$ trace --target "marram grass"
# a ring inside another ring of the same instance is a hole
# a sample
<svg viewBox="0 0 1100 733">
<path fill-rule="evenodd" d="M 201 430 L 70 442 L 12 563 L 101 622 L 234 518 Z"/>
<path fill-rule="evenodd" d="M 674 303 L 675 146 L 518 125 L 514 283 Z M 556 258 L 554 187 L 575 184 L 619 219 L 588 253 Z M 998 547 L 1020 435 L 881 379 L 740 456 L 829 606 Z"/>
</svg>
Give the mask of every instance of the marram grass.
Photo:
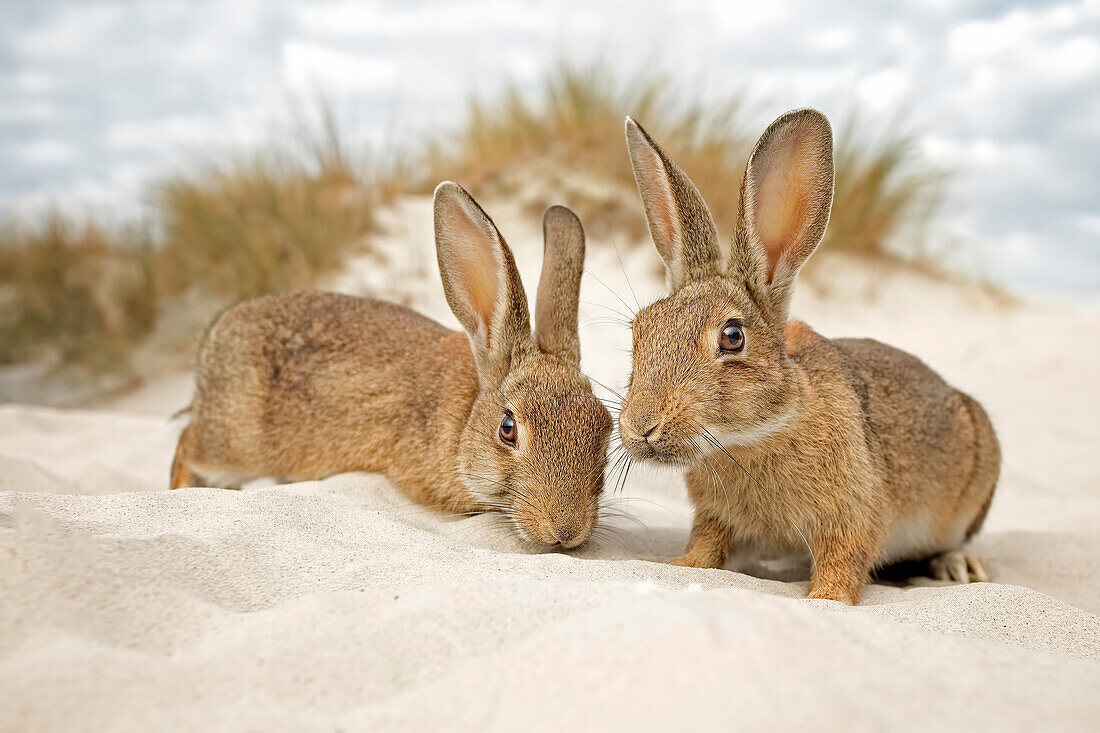
<svg viewBox="0 0 1100 733">
<path fill-rule="evenodd" d="M 309 287 L 338 267 L 350 249 L 369 248 L 378 208 L 402 190 L 428 192 L 440 179 L 457 179 L 481 197 L 519 195 L 536 216 L 550 203 L 567 203 L 581 214 L 594 244 L 645 240 L 645 225 L 625 150 L 622 121 L 627 113 L 639 120 L 694 179 L 724 233 L 733 225 L 744 163 L 760 130 L 749 126 L 743 95 L 708 104 L 695 101 L 669 75 L 653 74 L 631 80 L 598 66 L 558 64 L 531 90 L 509 83 L 496 95 L 471 97 L 459 126 L 427 140 L 398 166 L 368 174 L 350 160 L 332 115 L 322 107 L 321 127 L 244 154 L 225 156 L 222 162 L 151 185 L 152 221 L 138 228 L 111 230 L 49 213 L 33 223 L 10 221 L 0 227 L 0 364 L 32 359 L 48 352 L 60 362 L 123 370 L 133 346 L 147 336 L 158 320 L 188 300 L 179 296 L 196 289 L 226 304 L 260 294 Z M 836 195 L 825 248 L 872 257 L 891 256 L 891 244 L 906 227 L 918 227 L 932 216 L 944 176 L 923 165 L 912 139 L 886 135 L 869 144 L 866 124 L 836 128 Z M 419 170 L 416 180 L 401 171 Z"/>
</svg>

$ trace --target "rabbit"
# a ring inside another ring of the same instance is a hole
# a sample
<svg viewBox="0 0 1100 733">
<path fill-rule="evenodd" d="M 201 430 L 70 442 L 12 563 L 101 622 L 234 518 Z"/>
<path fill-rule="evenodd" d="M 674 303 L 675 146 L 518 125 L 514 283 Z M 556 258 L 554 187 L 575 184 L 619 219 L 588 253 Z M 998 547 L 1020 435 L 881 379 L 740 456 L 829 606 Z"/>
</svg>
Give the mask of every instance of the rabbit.
<svg viewBox="0 0 1100 733">
<path fill-rule="evenodd" d="M 692 182 L 635 121 L 626 118 L 626 144 L 653 241 L 664 262 L 671 294 L 640 310 L 632 322 L 632 371 L 619 416 L 620 439 L 632 458 L 684 468 L 695 515 L 688 547 L 673 565 L 719 569 L 735 549 L 809 553 L 813 566 L 807 597 L 856 604 L 872 570 L 906 560 L 927 560 L 937 577 L 961 581 L 989 579 L 981 559 L 958 549 L 982 527 L 1000 471 L 1000 448 L 988 415 L 974 399 L 955 389 L 915 356 L 871 339 L 828 339 L 787 316 L 795 278 L 824 235 L 830 214 L 834 184 L 832 131 L 824 114 L 809 108 L 783 114 L 768 127 L 751 153 L 740 190 L 740 211 L 731 246 L 722 247 L 712 215 Z"/>
<path fill-rule="evenodd" d="M 597 520 L 612 419 L 579 369 L 578 301 L 586 238 L 580 221 L 567 207 L 549 207 L 543 221 L 545 251 L 532 334 L 526 296 L 511 252 L 492 220 L 461 186 L 445 181 L 434 192 L 434 219 L 438 261 L 446 300 L 466 332 L 455 332 L 407 308 L 375 299 L 307 292 L 261 297 L 237 305 L 216 318 L 202 339 L 190 422 L 181 435 L 171 473 L 172 489 L 205 480 L 238 482 L 264 476 L 306 481 L 348 471 L 382 472 L 414 501 L 453 513 L 503 512 L 523 540 L 542 546 L 578 547 L 590 537 Z"/>
</svg>

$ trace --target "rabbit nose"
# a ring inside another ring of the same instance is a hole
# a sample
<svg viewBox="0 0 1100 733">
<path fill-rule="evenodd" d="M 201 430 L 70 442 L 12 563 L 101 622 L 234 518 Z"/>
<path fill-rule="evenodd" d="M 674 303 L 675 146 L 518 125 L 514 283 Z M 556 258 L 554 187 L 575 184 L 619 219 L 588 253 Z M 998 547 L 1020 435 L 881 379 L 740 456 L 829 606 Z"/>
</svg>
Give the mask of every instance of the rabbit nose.
<svg viewBox="0 0 1100 733">
<path fill-rule="evenodd" d="M 655 421 L 648 429 L 641 433 L 641 438 L 647 442 L 659 439 L 661 435 L 660 425 Z"/>
<path fill-rule="evenodd" d="M 654 417 L 638 419 L 633 416 L 624 416 L 620 421 L 623 432 L 626 437 L 631 437 L 636 440 L 647 443 L 658 440 L 662 434 L 660 417 Z"/>
<path fill-rule="evenodd" d="M 564 547 L 571 547 L 576 545 L 576 540 L 580 533 L 580 528 L 577 524 L 570 522 L 561 522 L 550 528 L 552 536 Z"/>
</svg>

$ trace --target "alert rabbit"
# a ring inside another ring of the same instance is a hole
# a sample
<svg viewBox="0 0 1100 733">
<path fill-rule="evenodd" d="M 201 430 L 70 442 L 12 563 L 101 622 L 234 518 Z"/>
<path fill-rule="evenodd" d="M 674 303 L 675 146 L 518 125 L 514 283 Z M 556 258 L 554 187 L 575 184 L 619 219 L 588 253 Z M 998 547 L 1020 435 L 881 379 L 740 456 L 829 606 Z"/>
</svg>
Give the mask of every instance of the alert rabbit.
<svg viewBox="0 0 1100 733">
<path fill-rule="evenodd" d="M 814 562 L 808 596 L 856 604 L 872 569 L 897 561 L 931 559 L 936 574 L 964 581 L 987 579 L 981 560 L 958 550 L 982 525 L 999 475 L 999 444 L 986 413 L 976 401 L 955 389 L 914 356 L 870 339 L 827 339 L 787 315 L 795 277 L 823 237 L 830 214 L 834 181 L 831 127 L 822 113 L 805 108 L 781 116 L 766 130 L 750 156 L 740 192 L 740 212 L 731 246 L 721 246 L 712 214 L 689 179 L 633 119 L 625 123 L 628 150 L 654 243 L 663 259 L 672 294 L 641 310 L 633 321 L 633 368 L 619 420 L 622 440 L 632 457 L 684 467 L 695 516 L 688 550 L 673 564 L 696 567 L 722 567 L 733 548 L 809 552 Z"/>
</svg>

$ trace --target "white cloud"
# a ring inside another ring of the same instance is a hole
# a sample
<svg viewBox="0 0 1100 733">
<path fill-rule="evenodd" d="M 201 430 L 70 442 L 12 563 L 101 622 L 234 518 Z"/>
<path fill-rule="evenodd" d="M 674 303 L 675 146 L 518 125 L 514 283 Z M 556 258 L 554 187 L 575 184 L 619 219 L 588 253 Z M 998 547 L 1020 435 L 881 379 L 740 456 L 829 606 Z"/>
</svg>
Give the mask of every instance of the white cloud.
<svg viewBox="0 0 1100 733">
<path fill-rule="evenodd" d="M 1035 65 L 1037 72 L 1061 81 L 1085 79 L 1092 77 L 1100 67 L 1100 41 L 1090 36 L 1077 36 L 1050 46 L 1045 53 L 1037 54 Z"/>
<path fill-rule="evenodd" d="M 168 151 L 186 151 L 230 142 L 247 145 L 260 142 L 265 127 L 261 116 L 239 111 L 218 115 L 206 114 L 184 115 L 170 115 L 148 119 L 126 120 L 110 124 L 105 137 L 112 148 L 121 152 L 145 152 L 158 154 Z"/>
<path fill-rule="evenodd" d="M 374 55 L 352 53 L 312 43 L 290 40 L 282 45 L 282 79 L 291 90 L 307 93 L 318 90 L 341 95 L 382 90 L 393 86 L 397 80 L 397 66 L 393 60 Z"/>
<path fill-rule="evenodd" d="M 505 55 L 505 64 L 508 74 L 513 78 L 521 82 L 526 82 L 536 79 L 546 64 L 546 60 L 528 50 L 514 50 Z"/>
<path fill-rule="evenodd" d="M 861 79 L 856 86 L 856 95 L 865 109 L 875 114 L 886 114 L 893 110 L 897 110 L 910 92 L 911 82 L 909 75 L 906 71 L 898 68 L 889 68 L 874 73 Z"/>
<path fill-rule="evenodd" d="M 721 34 L 730 37 L 744 37 L 774 26 L 790 18 L 792 13 L 792 8 L 786 0 L 775 0 L 752 2 L 730 2 L 726 0 L 710 0 L 709 9 Z"/>
<path fill-rule="evenodd" d="M 1100 67 L 1100 42 L 1085 24 L 1100 20 L 1100 3 L 1084 2 L 1077 5 L 1063 5 L 1041 10 L 1014 10 L 996 19 L 968 22 L 957 25 L 950 31 L 947 47 L 950 61 L 960 69 L 971 69 L 974 75 L 983 75 L 979 86 L 984 90 L 998 90 L 1004 87 L 1041 82 L 1044 86 L 1094 78 Z"/>
<path fill-rule="evenodd" d="M 1037 171 L 1043 164 L 1041 152 L 1034 146 L 1026 143 L 1001 143 L 987 137 L 980 137 L 970 140 L 962 140 L 932 135 L 928 135 L 922 141 L 922 149 L 931 161 L 939 165 L 973 174 L 991 170 L 1006 172 L 1017 171 Z"/>
<path fill-rule="evenodd" d="M 157 169 L 146 165 L 123 164 L 115 167 L 107 177 L 95 175 L 81 176 L 71 181 L 63 191 L 54 186 L 44 185 L 22 190 L 16 195 L 6 198 L 4 204 L 13 210 L 23 212 L 42 212 L 56 209 L 59 205 L 65 210 L 79 215 L 86 214 L 98 221 L 128 223 L 149 215 L 142 194 L 144 185 L 156 175 Z"/>
<path fill-rule="evenodd" d="M 31 166 L 57 166 L 72 162 L 76 157 L 76 152 L 71 144 L 63 140 L 46 138 L 36 140 L 18 147 L 16 155 L 21 163 Z"/>
<path fill-rule="evenodd" d="M 109 31 L 118 27 L 125 17 L 124 9 L 119 6 L 108 4 L 65 6 L 43 24 L 16 36 L 13 46 L 21 54 L 38 58 L 71 57 L 92 48 L 101 37 Z"/>
<path fill-rule="evenodd" d="M 56 78 L 51 74 L 43 71 L 33 70 L 21 70 L 14 75 L 13 84 L 16 90 L 30 94 L 46 94 L 55 90 L 57 85 Z"/>
<path fill-rule="evenodd" d="M 1054 33 L 1072 30 L 1087 20 L 1096 18 L 1100 13 L 1096 4 L 1087 0 L 1076 4 L 1060 5 L 1039 10 L 1015 9 L 995 19 L 964 22 L 951 29 L 948 41 L 949 50 L 954 57 L 960 60 L 975 60 L 1019 51 L 1036 39 L 1049 36 Z"/>
<path fill-rule="evenodd" d="M 462 0 L 458 2 L 433 2 L 411 5 L 390 4 L 376 0 L 357 2 L 340 0 L 327 3 L 303 3 L 293 8 L 293 16 L 305 33 L 327 36 L 391 36 L 404 37 L 442 33 L 453 35 L 505 29 L 518 30 L 535 30 L 551 22 L 553 17 L 543 4 L 497 0 Z"/>
<path fill-rule="evenodd" d="M 41 123 L 57 118 L 57 110 L 53 105 L 47 102 L 35 100 L 18 103 L 8 102 L 0 102 L 0 122 L 17 123 Z"/>
<path fill-rule="evenodd" d="M 1100 214 L 1086 215 L 1077 217 L 1075 223 L 1078 229 L 1084 233 L 1096 238 L 1100 239 Z"/>
<path fill-rule="evenodd" d="M 830 26 L 810 33 L 810 43 L 814 48 L 824 51 L 837 51 L 847 49 L 854 43 L 856 36 L 855 30 L 849 26 Z"/>
</svg>

